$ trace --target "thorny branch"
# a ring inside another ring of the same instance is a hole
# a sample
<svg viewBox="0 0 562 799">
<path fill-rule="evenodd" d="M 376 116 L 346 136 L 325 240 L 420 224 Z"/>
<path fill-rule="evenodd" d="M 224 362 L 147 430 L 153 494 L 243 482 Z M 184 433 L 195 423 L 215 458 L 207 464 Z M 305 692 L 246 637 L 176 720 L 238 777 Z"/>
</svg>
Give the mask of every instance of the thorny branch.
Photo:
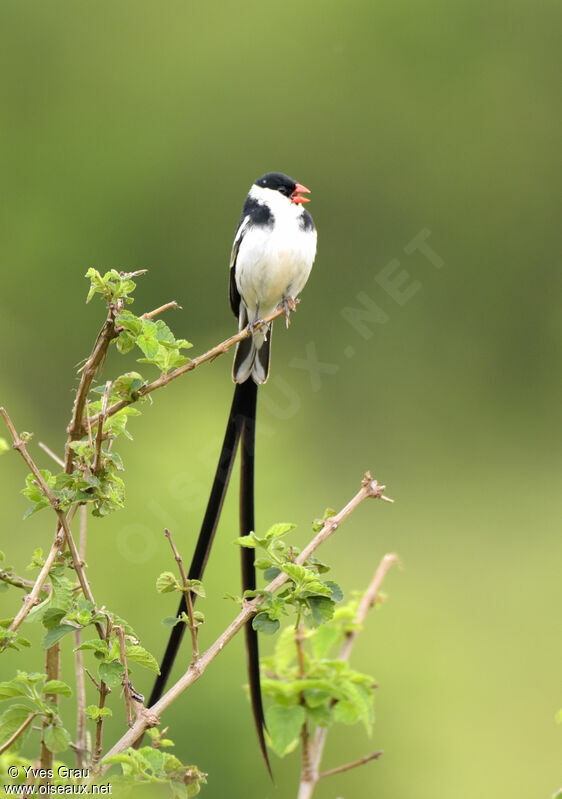
<svg viewBox="0 0 562 799">
<path fill-rule="evenodd" d="M 192 657 L 193 661 L 197 660 L 199 656 L 198 643 L 198 627 L 194 615 L 193 602 L 191 592 L 188 587 L 188 578 L 183 564 L 183 560 L 177 549 L 169 530 L 165 528 L 165 534 L 168 539 L 182 579 L 183 591 L 186 601 L 189 626 L 192 642 Z"/>
<path fill-rule="evenodd" d="M 9 628 L 12 632 L 17 629 L 35 602 L 42 586 L 54 561 L 57 556 L 62 544 L 59 540 L 59 531 L 61 527 L 72 557 L 73 565 L 85 597 L 95 605 L 95 601 L 79 554 L 71 532 L 68 519 L 64 511 L 59 507 L 57 498 L 45 481 L 35 462 L 28 453 L 25 441 L 20 437 L 7 411 L 2 407 L 0 412 L 13 440 L 13 448 L 18 451 L 34 476 L 38 486 L 50 504 L 57 516 L 58 522 L 55 538 L 48 557 L 49 566 L 47 570 L 43 567 L 32 591 L 33 597 L 31 602 L 28 595 L 24 601 L 24 606 L 17 615 Z M 96 624 L 99 633 L 104 634 L 100 624 Z"/>
<path fill-rule="evenodd" d="M 129 405 L 152 392 L 167 385 L 174 380 L 191 371 L 203 364 L 214 360 L 239 342 L 252 335 L 252 331 L 248 325 L 236 334 L 230 337 L 201 355 L 194 358 L 187 363 L 161 376 L 155 380 L 141 387 L 136 394 L 136 399 L 123 399 L 107 408 L 106 418 L 110 417 Z M 259 320 L 253 327 L 254 331 L 270 323 L 285 313 L 285 307 L 280 307 L 267 316 L 263 320 Z M 100 414 L 96 414 L 90 420 L 90 430 L 97 424 Z"/>
<path fill-rule="evenodd" d="M 325 777 L 357 767 L 380 757 L 381 751 L 372 753 L 356 761 L 320 773 L 319 768 L 325 745 L 328 731 L 328 727 L 318 727 L 312 741 L 308 742 L 307 752 L 303 746 L 301 778 L 298 795 L 298 799 L 310 799 L 319 781 Z M 394 563 L 399 562 L 396 554 L 386 554 L 382 559 L 359 604 L 356 616 L 356 627 L 346 635 L 337 658 L 344 661 L 348 661 L 354 645 L 370 608 L 375 604 L 376 598 L 386 574 Z"/>
<path fill-rule="evenodd" d="M 258 611 L 266 597 L 259 596 L 249 602 L 245 602 L 241 611 L 225 630 L 205 652 L 201 654 L 198 660 L 192 663 L 184 674 L 164 695 L 156 704 L 140 713 L 135 723 L 110 750 L 106 756 L 118 754 L 134 744 L 147 728 L 158 724 L 160 715 L 189 687 L 198 680 L 210 664 L 221 652 L 230 641 Z M 380 486 L 367 471 L 364 477 L 359 492 L 335 515 L 327 519 L 322 528 L 303 550 L 295 560 L 296 565 L 302 565 L 324 541 L 332 535 L 346 518 L 367 498 L 377 498 L 390 502 L 394 501 L 384 495 L 385 486 Z M 277 591 L 290 578 L 282 571 L 264 590 L 267 594 Z"/>
</svg>

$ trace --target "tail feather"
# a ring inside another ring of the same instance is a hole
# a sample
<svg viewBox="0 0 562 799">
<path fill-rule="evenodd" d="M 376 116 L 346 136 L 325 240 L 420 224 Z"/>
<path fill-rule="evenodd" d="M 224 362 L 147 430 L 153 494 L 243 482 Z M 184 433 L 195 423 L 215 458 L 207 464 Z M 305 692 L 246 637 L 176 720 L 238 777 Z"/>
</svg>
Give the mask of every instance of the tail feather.
<svg viewBox="0 0 562 799">
<path fill-rule="evenodd" d="M 234 382 L 241 384 L 251 378 L 255 384 L 262 384 L 266 382 L 269 375 L 272 326 L 270 326 L 267 333 L 261 330 L 256 331 L 253 335 L 239 342 L 236 349 L 232 374 Z"/>
<path fill-rule="evenodd" d="M 257 384 L 251 380 L 239 385 L 245 396 L 244 413 L 245 418 L 242 430 L 241 443 L 240 515 L 240 534 L 244 536 L 255 530 L 254 497 L 255 433 L 257 396 Z M 261 691 L 258 637 L 251 620 L 245 626 L 246 651 L 251 703 L 260 750 L 271 778 L 273 776 L 264 736 L 265 722 Z M 254 564 L 254 549 L 241 547 L 242 584 L 243 590 L 254 590 L 256 586 L 256 576 Z"/>
<path fill-rule="evenodd" d="M 201 579 L 203 575 L 218 524 L 236 453 L 241 432 L 243 415 L 242 406 L 244 397 L 240 387 L 236 386 L 217 468 L 209 499 L 189 571 L 189 579 Z M 177 624 L 172 630 L 160 667 L 160 673 L 156 680 L 148 702 L 148 707 L 154 705 L 162 696 L 186 628 L 186 624 Z M 187 611 L 186 598 L 182 596 L 177 615 Z"/>
</svg>

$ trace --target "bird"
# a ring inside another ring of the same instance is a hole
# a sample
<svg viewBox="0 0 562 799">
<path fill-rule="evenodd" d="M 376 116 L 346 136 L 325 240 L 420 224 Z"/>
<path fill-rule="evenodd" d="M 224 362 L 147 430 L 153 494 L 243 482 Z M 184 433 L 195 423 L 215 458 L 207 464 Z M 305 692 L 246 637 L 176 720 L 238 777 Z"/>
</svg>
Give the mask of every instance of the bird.
<svg viewBox="0 0 562 799">
<path fill-rule="evenodd" d="M 309 188 L 280 172 L 268 172 L 254 181 L 245 200 L 232 247 L 229 272 L 229 302 L 241 330 L 249 326 L 251 335 L 237 343 L 232 371 L 235 389 L 216 472 L 188 574 L 190 580 L 202 578 L 210 554 L 238 447 L 241 451 L 239 512 L 240 534 L 244 536 L 255 530 L 254 495 L 255 448 L 257 388 L 267 381 L 270 371 L 272 323 L 263 326 L 262 319 L 279 307 L 284 307 L 288 326 L 290 312 L 296 308 L 295 301 L 307 282 L 316 256 L 317 232 L 311 215 L 304 206 L 308 201 Z M 247 665 L 252 709 L 261 753 L 270 774 L 271 770 L 264 734 L 265 723 L 260 684 L 259 653 L 257 634 L 250 621 L 245 628 Z M 148 704 L 153 706 L 162 695 L 185 631 L 185 624 L 177 624 L 172 630 Z M 242 590 L 254 590 L 256 586 L 253 548 L 241 547 Z M 187 611 L 186 597 L 182 596 L 177 616 Z"/>
</svg>

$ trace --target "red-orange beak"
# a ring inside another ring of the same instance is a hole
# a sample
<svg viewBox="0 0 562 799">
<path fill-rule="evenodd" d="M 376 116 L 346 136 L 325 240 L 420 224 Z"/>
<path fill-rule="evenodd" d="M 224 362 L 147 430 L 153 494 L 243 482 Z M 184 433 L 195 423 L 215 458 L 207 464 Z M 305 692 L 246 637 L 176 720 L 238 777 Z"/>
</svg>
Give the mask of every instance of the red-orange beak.
<svg viewBox="0 0 562 799">
<path fill-rule="evenodd" d="M 291 202 L 297 204 L 301 204 L 305 203 L 310 202 L 310 198 L 299 196 L 303 193 L 310 193 L 310 189 L 299 183 L 297 183 L 293 192 L 291 196 Z"/>
</svg>

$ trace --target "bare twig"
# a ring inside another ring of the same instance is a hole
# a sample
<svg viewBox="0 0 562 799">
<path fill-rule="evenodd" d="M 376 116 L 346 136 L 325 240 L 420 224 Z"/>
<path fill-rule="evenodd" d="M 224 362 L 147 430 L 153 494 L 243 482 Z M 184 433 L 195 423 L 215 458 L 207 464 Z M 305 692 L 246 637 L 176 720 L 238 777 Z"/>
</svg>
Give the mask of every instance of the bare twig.
<svg viewBox="0 0 562 799">
<path fill-rule="evenodd" d="M 105 717 L 102 713 L 96 723 L 95 741 L 92 760 L 92 768 L 96 767 L 101 758 L 103 746 L 103 730 Z M 107 697 L 111 691 L 110 687 L 101 679 L 98 688 L 99 692 L 98 709 L 103 711 Z M 105 637 L 106 642 L 109 644 L 112 627 L 111 619 L 108 619 L 108 622 Z M 91 674 L 89 674 L 90 678 L 97 684 Z"/>
<path fill-rule="evenodd" d="M 64 461 L 60 458 L 43 442 L 39 441 L 38 446 L 42 449 L 59 465 L 64 468 Z"/>
<path fill-rule="evenodd" d="M 77 629 L 74 633 L 75 652 L 74 650 L 77 706 L 76 727 L 76 745 L 75 749 L 77 764 L 77 768 L 81 769 L 83 767 L 86 750 L 86 716 L 85 712 L 86 704 L 86 692 L 83 661 L 83 653 L 79 648 L 82 642 L 82 631 Z M 80 528 L 79 551 L 80 559 L 84 562 L 86 550 L 87 526 L 87 509 L 85 503 L 80 506 Z"/>
<path fill-rule="evenodd" d="M 182 677 L 150 708 L 142 712 L 135 723 L 110 750 L 106 756 L 113 755 L 124 751 L 136 741 L 148 727 L 155 726 L 159 723 L 159 716 L 188 688 L 199 679 L 206 669 L 230 641 L 258 611 L 265 600 L 265 596 L 259 596 L 250 602 L 244 603 L 242 610 L 210 647 L 204 652 L 196 662 L 192 663 Z M 381 486 L 366 472 L 360 491 L 336 515 L 326 520 L 322 528 L 303 550 L 295 560 L 296 565 L 302 565 L 322 543 L 334 533 L 345 519 L 367 498 L 389 499 L 384 494 L 385 486 Z M 277 591 L 290 578 L 282 571 L 264 590 L 268 593 Z"/>
<path fill-rule="evenodd" d="M 97 337 L 94 347 L 83 368 L 76 396 L 71 420 L 67 428 L 68 436 L 65 449 L 65 471 L 69 474 L 73 472 L 74 454 L 71 444 L 75 441 L 79 440 L 86 431 L 84 425 L 84 412 L 91 384 L 98 369 L 105 359 L 110 342 L 117 334 L 115 327 L 115 317 L 117 309 L 111 304 L 108 310 L 108 315 Z"/>
<path fill-rule="evenodd" d="M 42 568 L 29 594 L 24 597 L 22 607 L 10 625 L 8 629 L 12 632 L 16 631 L 24 620 L 34 605 L 38 603 L 40 595 L 51 568 L 55 561 L 64 543 L 64 537 L 61 531 L 57 527 L 57 531 L 53 543 Z"/>
<path fill-rule="evenodd" d="M 70 528 L 67 516 L 59 507 L 57 497 L 45 481 L 37 466 L 27 451 L 26 443 L 19 435 L 12 421 L 5 408 L 1 407 L 0 412 L 13 439 L 13 448 L 18 451 L 34 476 L 37 484 L 53 509 L 57 516 L 59 525 L 63 529 L 67 544 L 71 553 L 72 561 L 85 597 L 95 605 L 95 601 L 84 570 L 84 565 L 76 547 Z M 17 629 L 29 611 L 31 604 L 19 619 L 19 613 L 9 629 Z M 103 637 L 103 629 L 100 624 L 96 623 L 97 632 Z M 58 553 L 58 549 L 52 558 L 51 565 Z M 38 581 L 43 576 L 43 569 L 39 576 Z M 58 534 L 58 529 L 54 539 L 56 543 Z M 45 573 L 43 581 L 47 578 Z M 17 625 L 13 626 L 17 620 Z"/>
<path fill-rule="evenodd" d="M 128 667 L 126 653 L 126 645 L 123 627 L 119 626 L 117 629 L 120 647 L 121 660 L 124 670 L 123 688 L 125 697 L 126 708 L 127 726 L 132 727 L 132 714 L 131 697 Z"/>
<path fill-rule="evenodd" d="M 54 760 L 54 754 L 46 745 L 44 737 L 45 729 L 51 724 L 51 720 L 48 716 L 44 716 L 42 723 L 40 758 L 40 767 L 43 771 L 40 775 L 40 785 L 46 785 L 50 784 Z M 45 670 L 48 681 L 60 679 L 60 642 L 58 641 L 45 652 Z M 49 694 L 45 697 L 50 700 L 55 709 L 59 701 L 59 695 L 55 694 Z"/>
<path fill-rule="evenodd" d="M 191 360 L 187 363 L 158 378 L 152 382 L 141 387 L 136 394 L 136 399 L 121 400 L 108 408 L 105 418 L 108 418 L 139 399 L 154 391 L 167 385 L 174 380 L 195 369 L 204 363 L 209 362 L 228 351 L 232 347 L 252 334 L 251 328 L 247 327 L 209 350 L 205 353 Z M 254 331 L 268 324 L 284 314 L 286 309 L 280 307 L 253 326 Z M 95 414 L 90 421 L 90 426 L 94 426 L 98 422 L 99 414 Z"/>
<path fill-rule="evenodd" d="M 183 308 L 175 301 L 171 301 L 149 312 L 142 314 L 142 318 L 151 319 L 156 316 L 166 311 L 171 309 L 176 310 L 180 310 Z"/>
<path fill-rule="evenodd" d="M 32 712 L 27 718 L 20 726 L 4 744 L 0 748 L 0 755 L 4 753 L 19 737 L 25 730 L 33 720 L 38 713 Z"/>
<path fill-rule="evenodd" d="M 102 465 L 101 461 L 103 438 L 103 429 L 106 416 L 108 401 L 112 383 L 113 382 L 107 380 L 103 397 L 101 410 L 99 416 L 95 442 L 95 452 L 93 466 L 93 471 L 95 475 L 99 474 Z"/>
<path fill-rule="evenodd" d="M 182 558 L 177 549 L 170 532 L 166 527 L 165 535 L 168 539 L 181 576 L 183 587 L 183 592 L 186 599 L 187 613 L 189 621 L 189 626 L 192 642 L 192 655 L 193 661 L 197 660 L 199 656 L 198 641 L 198 627 L 194 615 L 193 600 L 188 585 L 188 578 L 184 567 Z"/>
<path fill-rule="evenodd" d="M 26 590 L 32 588 L 35 584 L 34 582 L 21 577 L 12 573 L 8 571 L 4 571 L 0 570 L 0 580 L 12 586 Z"/>
<path fill-rule="evenodd" d="M 383 754 L 382 750 L 376 751 L 357 760 L 320 773 L 318 779 L 320 780 L 329 776 L 347 771 L 360 766 L 378 758 Z"/>
<path fill-rule="evenodd" d="M 298 799 L 310 799 L 318 782 L 326 776 L 350 769 L 361 765 L 379 757 L 383 752 L 377 752 L 346 765 L 320 773 L 319 768 L 323 754 L 328 731 L 328 727 L 318 727 L 311 743 L 309 755 L 306 763 L 303 752 L 303 760 L 299 790 Z M 381 560 L 359 604 L 356 616 L 356 628 L 347 634 L 337 658 L 345 661 L 349 660 L 352 650 L 369 610 L 374 604 L 382 583 L 391 566 L 399 560 L 396 554 L 386 554 Z"/>
</svg>

